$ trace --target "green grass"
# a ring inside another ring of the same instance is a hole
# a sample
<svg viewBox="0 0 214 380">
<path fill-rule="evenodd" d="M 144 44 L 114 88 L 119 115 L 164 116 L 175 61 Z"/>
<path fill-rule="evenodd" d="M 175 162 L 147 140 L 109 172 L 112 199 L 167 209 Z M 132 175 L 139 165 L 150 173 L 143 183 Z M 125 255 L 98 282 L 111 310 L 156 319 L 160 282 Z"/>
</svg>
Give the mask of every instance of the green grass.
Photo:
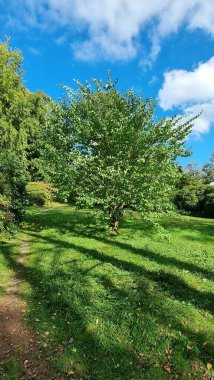
<svg viewBox="0 0 214 380">
<path fill-rule="evenodd" d="M 19 380 L 21 373 L 21 364 L 15 358 L 11 358 L 4 362 L 2 366 L 3 371 L 2 375 L 1 380 Z"/>
<path fill-rule="evenodd" d="M 18 238 L 16 242 L 14 238 L 11 242 L 7 240 L 1 240 L 1 236 L 0 239 L 0 302 L 1 302 L 6 294 L 6 289 L 12 273 L 12 269 L 8 260 L 7 255 L 9 247 L 10 246 L 11 247 L 10 252 L 12 253 L 15 247 L 18 248 L 20 243 Z"/>
<path fill-rule="evenodd" d="M 78 378 L 97 379 L 148 379 L 152 380 L 169 379 L 212 379 L 211 370 L 207 370 L 207 362 L 212 364 L 214 321 L 213 315 L 214 225 L 214 220 L 185 217 L 162 218 L 161 223 L 168 236 L 162 236 L 136 214 L 127 214 L 121 225 L 120 235 L 116 237 L 97 227 L 91 214 L 85 211 L 78 211 L 68 205 L 57 209 L 44 210 L 32 208 L 28 213 L 23 227 L 22 234 L 31 238 L 31 250 L 24 264 L 16 265 L 14 259 L 16 255 L 4 250 L 4 258 L 9 268 L 22 269 L 20 273 L 30 286 L 22 295 L 27 298 L 29 306 L 29 323 L 39 332 L 41 346 L 48 356 L 52 356 L 52 365 L 60 371 L 65 372 L 73 371 Z"/>
<path fill-rule="evenodd" d="M 0 244 L 0 279 L 1 277 L 0 286 L 0 299 L 1 299 L 5 292 L 5 287 L 7 283 L 9 278 L 9 272 L 8 274 L 9 267 L 8 269 L 7 261 L 3 254 L 2 253 L 4 248 L 2 244 Z"/>
</svg>

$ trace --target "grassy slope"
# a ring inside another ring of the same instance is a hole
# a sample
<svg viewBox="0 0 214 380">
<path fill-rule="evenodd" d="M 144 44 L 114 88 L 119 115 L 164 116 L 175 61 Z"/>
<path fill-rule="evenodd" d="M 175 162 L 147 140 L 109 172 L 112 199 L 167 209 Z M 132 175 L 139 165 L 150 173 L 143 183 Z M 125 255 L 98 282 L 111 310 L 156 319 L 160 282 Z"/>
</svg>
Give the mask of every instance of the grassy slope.
<svg viewBox="0 0 214 380">
<path fill-rule="evenodd" d="M 72 207 L 67 206 L 47 211 L 36 209 L 30 210 L 23 226 L 23 233 L 28 235 L 32 241 L 32 251 L 24 265 L 23 277 L 30 284 L 31 290 L 25 290 L 23 295 L 30 300 L 29 313 L 30 323 L 39 331 L 41 343 L 48 355 L 53 356 L 52 364 L 64 372 L 74 371 L 77 376 L 93 379 L 189 379 L 211 379 L 211 372 L 206 369 L 207 363 L 212 363 L 211 358 L 213 354 L 212 338 L 214 329 L 212 313 L 213 309 L 213 277 L 214 220 L 191 218 L 179 218 L 163 219 L 162 223 L 169 235 L 169 239 L 163 239 L 136 215 L 131 218 L 129 214 L 123 221 L 120 236 L 116 237 L 100 231 L 93 226 L 91 216 L 84 211 L 76 211 Z M 9 267 L 13 267 L 13 256 L 8 251 L 4 259 Z"/>
</svg>

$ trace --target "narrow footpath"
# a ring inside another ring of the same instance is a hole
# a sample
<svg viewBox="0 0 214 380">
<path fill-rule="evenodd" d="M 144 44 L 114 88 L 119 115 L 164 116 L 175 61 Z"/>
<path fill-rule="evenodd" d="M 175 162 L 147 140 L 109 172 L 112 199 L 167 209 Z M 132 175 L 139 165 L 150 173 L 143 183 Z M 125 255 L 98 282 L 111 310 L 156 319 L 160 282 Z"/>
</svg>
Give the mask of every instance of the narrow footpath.
<svg viewBox="0 0 214 380">
<path fill-rule="evenodd" d="M 38 337 L 36 332 L 27 328 L 25 318 L 26 302 L 21 295 L 21 290 L 23 282 L 21 273 L 24 269 L 23 265 L 25 261 L 26 256 L 30 251 L 30 242 L 26 236 L 21 243 L 20 254 L 15 263 L 16 267 L 12 274 L 8 285 L 5 291 L 5 295 L 0 300 L 0 379 L 13 380 L 30 380 L 34 379 L 39 380 L 65 380 L 67 377 L 60 374 L 56 374 L 49 364 L 50 357 L 45 357 L 43 353 L 39 348 L 37 344 Z M 10 379 L 10 369 L 12 374 Z M 13 374 L 17 373 L 17 377 Z"/>
</svg>

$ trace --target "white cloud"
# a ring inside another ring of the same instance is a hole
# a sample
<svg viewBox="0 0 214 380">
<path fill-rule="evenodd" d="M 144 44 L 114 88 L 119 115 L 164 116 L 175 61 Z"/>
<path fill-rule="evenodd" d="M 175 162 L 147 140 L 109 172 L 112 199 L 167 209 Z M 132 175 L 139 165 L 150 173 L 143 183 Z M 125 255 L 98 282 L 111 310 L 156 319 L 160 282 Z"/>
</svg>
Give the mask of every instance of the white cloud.
<svg viewBox="0 0 214 380">
<path fill-rule="evenodd" d="M 54 39 L 55 43 L 60 46 L 61 45 L 65 44 L 66 40 L 67 40 L 67 36 L 65 35 L 60 35 L 60 36 Z"/>
<path fill-rule="evenodd" d="M 181 27 L 185 27 L 192 30 L 200 28 L 214 37 L 214 0 L 208 0 L 110 0 L 9 0 L 4 0 L 10 21 L 13 13 L 14 20 L 20 19 L 22 26 L 24 22 L 31 26 L 45 28 L 49 30 L 57 29 L 58 26 L 65 26 L 75 34 L 77 38 L 77 43 L 73 44 L 74 52 L 81 59 L 94 59 L 98 56 L 103 58 L 122 59 L 124 60 L 133 58 L 139 53 L 140 47 L 140 33 L 143 31 L 148 34 L 151 41 L 151 51 L 147 61 L 154 60 L 160 49 L 162 39 L 171 33 L 176 31 Z M 83 31 L 85 38 L 81 39 Z"/>
<path fill-rule="evenodd" d="M 214 122 L 214 56 L 211 59 L 204 63 L 200 63 L 193 71 L 179 70 L 174 70 L 164 73 L 164 82 L 162 87 L 159 91 L 158 97 L 159 99 L 159 104 L 164 111 L 169 110 L 175 107 L 192 116 L 197 114 L 203 111 L 202 115 L 195 121 L 193 131 L 196 135 L 203 133 L 208 132 L 211 126 Z"/>
<path fill-rule="evenodd" d="M 158 76 L 154 75 L 153 75 L 148 83 L 150 87 L 151 86 L 152 86 L 158 83 L 156 82 L 159 82 L 159 80 Z"/>
<path fill-rule="evenodd" d="M 203 111 L 199 118 L 195 120 L 193 129 L 193 133 L 196 137 L 200 137 L 200 134 L 209 132 L 211 126 L 214 122 L 214 99 L 207 103 L 197 104 L 193 106 L 188 107 L 184 109 L 184 112 L 192 116 L 196 115 Z"/>
<path fill-rule="evenodd" d="M 31 54 L 35 56 L 40 56 L 42 54 L 41 50 L 38 49 L 34 47 L 29 46 L 28 49 Z"/>
</svg>

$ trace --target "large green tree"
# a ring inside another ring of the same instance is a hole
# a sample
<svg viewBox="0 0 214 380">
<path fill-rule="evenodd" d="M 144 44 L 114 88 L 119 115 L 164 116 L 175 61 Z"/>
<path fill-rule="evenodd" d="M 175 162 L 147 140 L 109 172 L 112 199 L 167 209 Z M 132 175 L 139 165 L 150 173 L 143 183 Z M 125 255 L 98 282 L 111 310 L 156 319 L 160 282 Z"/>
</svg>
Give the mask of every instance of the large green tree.
<svg viewBox="0 0 214 380">
<path fill-rule="evenodd" d="M 212 152 L 211 158 L 209 160 L 203 167 L 202 169 L 204 174 L 204 181 L 206 184 L 210 184 L 210 183 L 214 182 L 214 152 Z"/>
<path fill-rule="evenodd" d="M 6 193 L 0 190 L 0 195 L 7 197 L 10 205 L 9 209 L 17 219 L 21 218 L 26 195 L 25 192 L 25 185 L 28 180 L 43 179 L 45 175 L 44 168 L 40 163 L 39 159 L 41 155 L 43 146 L 42 137 L 42 132 L 46 124 L 52 102 L 46 95 L 39 91 L 32 93 L 24 86 L 23 80 L 22 61 L 23 59 L 21 51 L 10 48 L 10 40 L 0 42 L 0 172 L 3 183 L 7 182 L 7 189 Z"/>
<path fill-rule="evenodd" d="M 138 209 L 144 212 L 165 210 L 169 209 L 171 196 L 178 173 L 177 157 L 189 155 L 183 144 L 190 131 L 193 120 L 184 119 L 179 117 L 156 119 L 155 114 L 155 105 L 151 99 L 145 100 L 131 91 L 121 94 L 116 87 L 116 83 L 109 79 L 106 84 L 94 79 L 92 87 L 88 82 L 85 86 L 76 81 L 78 87 L 75 91 L 67 87 L 67 99 L 58 105 L 54 113 L 49 131 L 50 141 L 49 151 L 53 150 L 52 155 L 55 166 L 54 177 L 71 190 L 75 189 L 76 198 L 78 203 L 83 206 L 98 206 L 108 215 L 111 227 L 117 234 L 119 222 L 126 208 Z"/>
</svg>

